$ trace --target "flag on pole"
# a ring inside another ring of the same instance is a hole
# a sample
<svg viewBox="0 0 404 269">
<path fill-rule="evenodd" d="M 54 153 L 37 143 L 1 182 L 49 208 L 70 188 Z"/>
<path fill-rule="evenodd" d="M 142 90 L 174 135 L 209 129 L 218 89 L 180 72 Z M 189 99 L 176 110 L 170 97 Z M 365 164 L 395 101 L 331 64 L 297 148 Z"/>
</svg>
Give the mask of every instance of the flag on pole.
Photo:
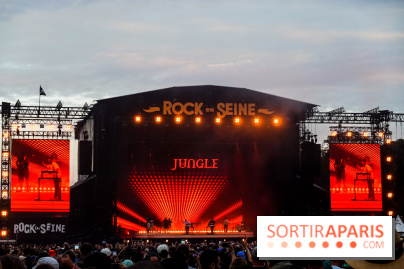
<svg viewBox="0 0 404 269">
<path fill-rule="evenodd" d="M 40 96 L 42 95 L 46 96 L 46 94 L 42 88 L 41 85 L 39 90 Z"/>
</svg>

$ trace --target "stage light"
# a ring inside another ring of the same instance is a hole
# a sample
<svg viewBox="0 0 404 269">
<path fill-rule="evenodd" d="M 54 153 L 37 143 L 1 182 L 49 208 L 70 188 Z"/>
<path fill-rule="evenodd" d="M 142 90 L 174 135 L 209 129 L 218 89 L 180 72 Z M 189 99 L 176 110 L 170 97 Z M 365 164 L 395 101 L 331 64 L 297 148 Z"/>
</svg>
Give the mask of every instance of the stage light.
<svg viewBox="0 0 404 269">
<path fill-rule="evenodd" d="M 349 131 L 346 133 L 347 137 L 352 137 L 352 133 L 353 132 Z"/>
<path fill-rule="evenodd" d="M 393 211 L 388 211 L 388 215 L 391 216 L 393 215 Z"/>
<path fill-rule="evenodd" d="M 260 120 L 259 122 L 259 118 L 254 118 L 254 124 L 259 124 Z"/>
<path fill-rule="evenodd" d="M 387 158 L 386 156 L 386 160 L 387 162 L 391 162 L 392 161 L 392 157 L 388 156 Z"/>
<path fill-rule="evenodd" d="M 53 129 L 53 124 L 49 124 L 48 128 L 49 126 L 49 129 Z"/>
<path fill-rule="evenodd" d="M 71 130 L 72 126 L 70 125 L 66 125 L 66 130 Z"/>
<path fill-rule="evenodd" d="M 384 132 L 379 132 L 378 135 L 378 137 L 382 138 L 384 134 L 382 133 Z"/>
<path fill-rule="evenodd" d="M 386 144 L 390 144 L 391 143 L 391 139 L 386 139 Z"/>
<path fill-rule="evenodd" d="M 221 119 L 220 118 L 216 118 L 215 121 L 216 123 L 220 123 L 221 121 Z"/>
<path fill-rule="evenodd" d="M 1 231 L 1 235 L 2 237 L 6 237 L 7 235 L 7 230 L 3 229 Z"/>
<path fill-rule="evenodd" d="M 35 129 L 35 124 L 30 124 L 30 128 L 33 129 Z"/>
<path fill-rule="evenodd" d="M 240 117 L 239 119 L 238 117 L 234 119 L 234 122 L 237 124 L 241 123 L 240 122 Z"/>
<path fill-rule="evenodd" d="M 146 240 L 147 243 L 149 243 L 149 240 Z"/>
<path fill-rule="evenodd" d="M 280 122 L 279 118 L 274 118 L 273 121 L 274 124 L 276 125 L 280 123 Z"/>
<path fill-rule="evenodd" d="M 388 198 L 392 198 L 393 197 L 393 193 L 389 192 L 387 195 Z"/>
<path fill-rule="evenodd" d="M 8 158 L 9 156 L 9 152 L 3 152 L 3 158 Z"/>
<path fill-rule="evenodd" d="M 17 129 L 18 128 L 18 124 L 16 124 L 14 123 L 12 127 L 13 129 Z"/>
<path fill-rule="evenodd" d="M 392 175 L 390 174 L 387 175 L 387 180 L 392 180 Z"/>
<path fill-rule="evenodd" d="M 368 132 L 363 132 L 363 137 L 366 137 L 364 138 L 368 137 Z"/>
<path fill-rule="evenodd" d="M 162 121 L 161 117 L 159 116 L 158 115 L 155 119 L 156 122 L 159 123 Z"/>
<path fill-rule="evenodd" d="M 175 117 L 175 122 L 177 123 L 181 123 L 181 117 L 177 116 L 179 117 Z"/>
<path fill-rule="evenodd" d="M 2 191 L 2 198 L 8 198 L 8 191 Z"/>
<path fill-rule="evenodd" d="M 331 134 L 332 137 L 336 137 L 337 136 L 337 132 L 336 131 L 332 131 Z"/>
<path fill-rule="evenodd" d="M 1 216 L 4 217 L 5 217 L 9 214 L 8 213 L 6 210 L 2 210 L 1 212 Z"/>
<path fill-rule="evenodd" d="M 4 132 L 3 135 L 4 138 L 8 138 L 9 137 L 9 133 L 8 132 Z"/>
<path fill-rule="evenodd" d="M 166 243 L 170 242 L 168 241 L 170 240 L 166 239 Z"/>
<path fill-rule="evenodd" d="M 141 121 L 141 116 L 135 116 L 135 121 L 136 123 L 140 123 Z"/>
<path fill-rule="evenodd" d="M 8 177 L 8 171 L 3 171 L 2 174 L 3 177 Z"/>
<path fill-rule="evenodd" d="M 196 123 L 201 123 L 201 117 L 196 117 L 195 120 Z"/>
</svg>

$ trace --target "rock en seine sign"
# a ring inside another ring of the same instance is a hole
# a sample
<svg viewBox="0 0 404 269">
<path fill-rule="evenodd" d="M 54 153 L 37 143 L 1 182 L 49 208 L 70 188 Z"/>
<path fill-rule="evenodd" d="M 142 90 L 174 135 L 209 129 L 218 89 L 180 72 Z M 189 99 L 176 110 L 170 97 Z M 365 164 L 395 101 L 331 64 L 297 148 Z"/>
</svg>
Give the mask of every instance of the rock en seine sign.
<svg viewBox="0 0 404 269">
<path fill-rule="evenodd" d="M 222 118 L 229 116 L 255 116 L 258 114 L 262 114 L 269 115 L 275 112 L 265 108 L 256 109 L 256 103 L 217 103 L 216 107 L 210 107 L 204 106 L 204 102 L 189 102 L 185 103 L 177 102 L 173 103 L 170 101 L 163 101 L 162 109 L 159 107 L 150 107 L 147 109 L 143 109 L 146 113 L 160 112 L 162 111 L 164 115 L 204 115 L 204 113 L 216 113 L 217 117 Z"/>
</svg>

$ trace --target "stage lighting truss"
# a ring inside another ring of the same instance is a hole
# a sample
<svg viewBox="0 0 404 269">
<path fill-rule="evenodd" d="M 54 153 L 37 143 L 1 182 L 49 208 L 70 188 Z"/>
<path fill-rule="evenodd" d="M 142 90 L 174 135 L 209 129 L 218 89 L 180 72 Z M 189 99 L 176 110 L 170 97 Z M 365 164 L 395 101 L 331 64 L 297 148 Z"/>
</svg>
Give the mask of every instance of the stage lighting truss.
<svg viewBox="0 0 404 269">
<path fill-rule="evenodd" d="M 383 144 L 386 140 L 391 138 L 392 133 L 388 130 L 384 130 L 384 131 L 372 129 L 372 127 L 346 126 L 345 127 L 339 126 L 330 126 L 330 135 L 326 141 L 326 142 L 331 143 L 370 143 Z"/>
</svg>

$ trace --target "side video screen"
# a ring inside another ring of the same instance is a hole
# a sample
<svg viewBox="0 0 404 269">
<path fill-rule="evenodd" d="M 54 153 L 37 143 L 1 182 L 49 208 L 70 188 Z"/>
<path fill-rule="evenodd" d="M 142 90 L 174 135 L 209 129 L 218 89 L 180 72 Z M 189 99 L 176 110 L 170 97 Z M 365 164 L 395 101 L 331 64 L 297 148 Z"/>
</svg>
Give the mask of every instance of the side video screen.
<svg viewBox="0 0 404 269">
<path fill-rule="evenodd" d="M 330 154 L 330 171 L 331 211 L 382 211 L 382 197 L 381 174 L 380 149 L 380 145 L 376 144 L 330 144 L 329 150 Z"/>
<path fill-rule="evenodd" d="M 12 155 L 11 166 L 12 170 L 11 179 L 11 211 L 18 212 L 24 212 L 28 211 L 37 212 L 69 212 L 70 206 L 70 177 L 69 173 L 70 157 L 70 140 L 26 140 L 12 139 Z"/>
</svg>

